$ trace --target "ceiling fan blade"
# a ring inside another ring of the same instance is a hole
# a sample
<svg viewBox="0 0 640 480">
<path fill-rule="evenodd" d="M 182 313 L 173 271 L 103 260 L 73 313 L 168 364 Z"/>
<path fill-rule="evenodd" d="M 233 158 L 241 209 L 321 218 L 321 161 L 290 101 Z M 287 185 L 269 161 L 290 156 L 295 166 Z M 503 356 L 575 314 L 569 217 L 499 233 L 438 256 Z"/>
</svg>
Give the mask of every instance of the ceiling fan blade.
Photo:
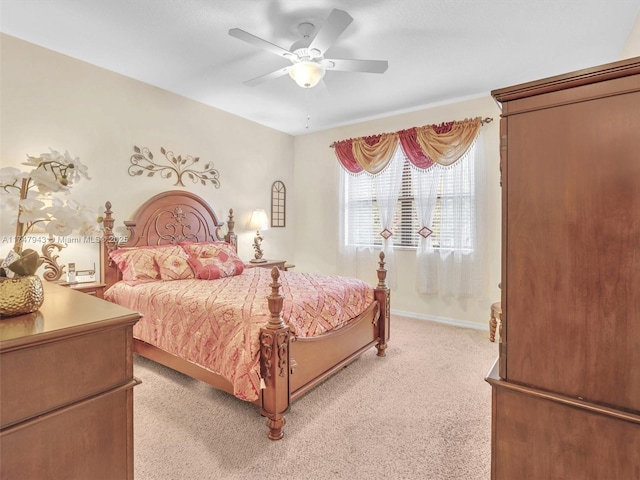
<svg viewBox="0 0 640 480">
<path fill-rule="evenodd" d="M 380 60 L 368 60 L 346 59 L 325 59 L 322 63 L 327 70 L 374 73 L 384 73 L 388 67 L 388 62 Z"/>
<path fill-rule="evenodd" d="M 282 68 L 267 74 L 248 80 L 242 83 L 248 86 L 254 86 L 264 82 L 265 81 L 274 79 L 286 75 L 290 71 L 291 65 L 286 67 Z"/>
<path fill-rule="evenodd" d="M 323 78 L 316 86 L 314 89 L 318 97 L 325 97 L 329 96 L 330 92 Z"/>
<path fill-rule="evenodd" d="M 266 50 L 283 57 L 288 58 L 292 56 L 291 52 L 281 47 L 256 36 L 238 28 L 233 28 L 228 31 L 229 35 L 246 42 L 252 45 Z"/>
<path fill-rule="evenodd" d="M 345 11 L 334 9 L 330 14 L 325 23 L 320 29 L 308 47 L 310 50 L 317 49 L 322 55 L 329 48 L 331 47 L 336 40 L 350 24 L 354 19 Z"/>
</svg>

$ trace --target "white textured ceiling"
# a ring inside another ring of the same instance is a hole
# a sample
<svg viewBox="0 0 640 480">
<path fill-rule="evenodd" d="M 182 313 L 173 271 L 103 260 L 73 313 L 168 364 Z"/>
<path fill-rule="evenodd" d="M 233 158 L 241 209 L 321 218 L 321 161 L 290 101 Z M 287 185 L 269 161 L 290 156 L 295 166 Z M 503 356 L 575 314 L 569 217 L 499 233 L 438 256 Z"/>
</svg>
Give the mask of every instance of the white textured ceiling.
<svg viewBox="0 0 640 480">
<path fill-rule="evenodd" d="M 446 102 L 488 94 L 491 90 L 618 60 L 640 10 L 640 0 L 219 0 L 0 0 L 0 31 L 232 113 L 290 134 L 297 135 Z M 288 61 L 230 36 L 227 31 L 235 26 L 287 49 L 300 38 L 296 25 L 306 20 L 320 27 L 333 8 L 346 10 L 354 20 L 328 51 L 326 57 L 389 60 L 387 73 L 375 74 L 327 71 L 323 87 L 302 90 L 287 75 L 250 88 L 241 82 L 289 65 Z"/>
</svg>

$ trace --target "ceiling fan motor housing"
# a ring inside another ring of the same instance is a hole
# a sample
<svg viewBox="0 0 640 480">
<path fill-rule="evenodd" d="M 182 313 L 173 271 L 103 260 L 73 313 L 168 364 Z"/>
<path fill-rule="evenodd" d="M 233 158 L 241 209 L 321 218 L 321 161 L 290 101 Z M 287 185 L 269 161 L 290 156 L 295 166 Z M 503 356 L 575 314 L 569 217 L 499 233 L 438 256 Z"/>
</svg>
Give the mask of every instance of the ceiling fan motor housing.
<svg viewBox="0 0 640 480">
<path fill-rule="evenodd" d="M 292 52 L 297 57 L 298 61 L 308 60 L 321 59 L 323 54 L 317 49 L 302 48 L 298 48 Z M 295 59 L 291 59 L 294 61 L 295 63 Z"/>
</svg>

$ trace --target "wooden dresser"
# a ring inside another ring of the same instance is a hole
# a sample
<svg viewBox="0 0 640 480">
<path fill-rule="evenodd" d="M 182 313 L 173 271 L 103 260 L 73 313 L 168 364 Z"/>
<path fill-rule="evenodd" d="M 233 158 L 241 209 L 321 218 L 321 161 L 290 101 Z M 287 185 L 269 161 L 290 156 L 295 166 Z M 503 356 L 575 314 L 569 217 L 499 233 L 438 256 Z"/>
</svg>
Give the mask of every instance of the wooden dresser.
<svg viewBox="0 0 640 480">
<path fill-rule="evenodd" d="M 487 379 L 492 387 L 492 479 L 640 479 L 640 58 L 636 58 L 491 92 L 502 105 L 501 133 L 502 215 L 502 331 L 499 358 Z"/>
<path fill-rule="evenodd" d="M 63 286 L 45 282 L 45 300 L 40 310 L 31 314 L 0 319 L 0 476 L 3 480 L 24 479 L 133 479 L 133 387 L 139 382 L 133 377 L 132 328 L 139 318 L 138 313 Z"/>
</svg>

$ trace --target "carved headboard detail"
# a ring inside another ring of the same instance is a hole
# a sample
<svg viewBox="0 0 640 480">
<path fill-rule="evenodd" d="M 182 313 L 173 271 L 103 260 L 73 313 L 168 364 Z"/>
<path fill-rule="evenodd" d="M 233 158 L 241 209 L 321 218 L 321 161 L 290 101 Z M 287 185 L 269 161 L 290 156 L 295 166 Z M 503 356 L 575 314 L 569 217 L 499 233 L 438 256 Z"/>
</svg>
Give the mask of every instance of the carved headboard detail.
<svg viewBox="0 0 640 480">
<path fill-rule="evenodd" d="M 221 231 L 223 224 L 206 201 L 194 194 L 184 191 L 167 191 L 150 198 L 137 209 L 132 218 L 124 223 L 129 231 L 129 236 L 127 242 L 119 242 L 113 231 L 115 221 L 112 215 L 111 203 L 107 201 L 104 219 L 104 242 L 101 261 L 103 282 L 109 286 L 121 278 L 121 274 L 109 257 L 109 253 L 117 248 L 175 244 L 182 241 L 204 242 L 213 241 L 225 241 L 237 248 L 236 236 L 234 232 L 233 210 L 230 210 L 227 235 L 223 235 Z"/>
<path fill-rule="evenodd" d="M 154 209 L 146 219 L 135 221 L 124 221 L 125 225 L 129 231 L 129 239 L 127 243 L 120 246 L 126 247 L 171 244 L 175 244 L 182 241 L 203 242 L 208 241 L 222 241 L 223 237 L 219 235 L 218 230 L 223 224 L 222 222 L 212 225 L 209 218 L 205 217 L 201 212 L 190 208 L 184 205 L 171 205 L 158 209 Z"/>
</svg>

